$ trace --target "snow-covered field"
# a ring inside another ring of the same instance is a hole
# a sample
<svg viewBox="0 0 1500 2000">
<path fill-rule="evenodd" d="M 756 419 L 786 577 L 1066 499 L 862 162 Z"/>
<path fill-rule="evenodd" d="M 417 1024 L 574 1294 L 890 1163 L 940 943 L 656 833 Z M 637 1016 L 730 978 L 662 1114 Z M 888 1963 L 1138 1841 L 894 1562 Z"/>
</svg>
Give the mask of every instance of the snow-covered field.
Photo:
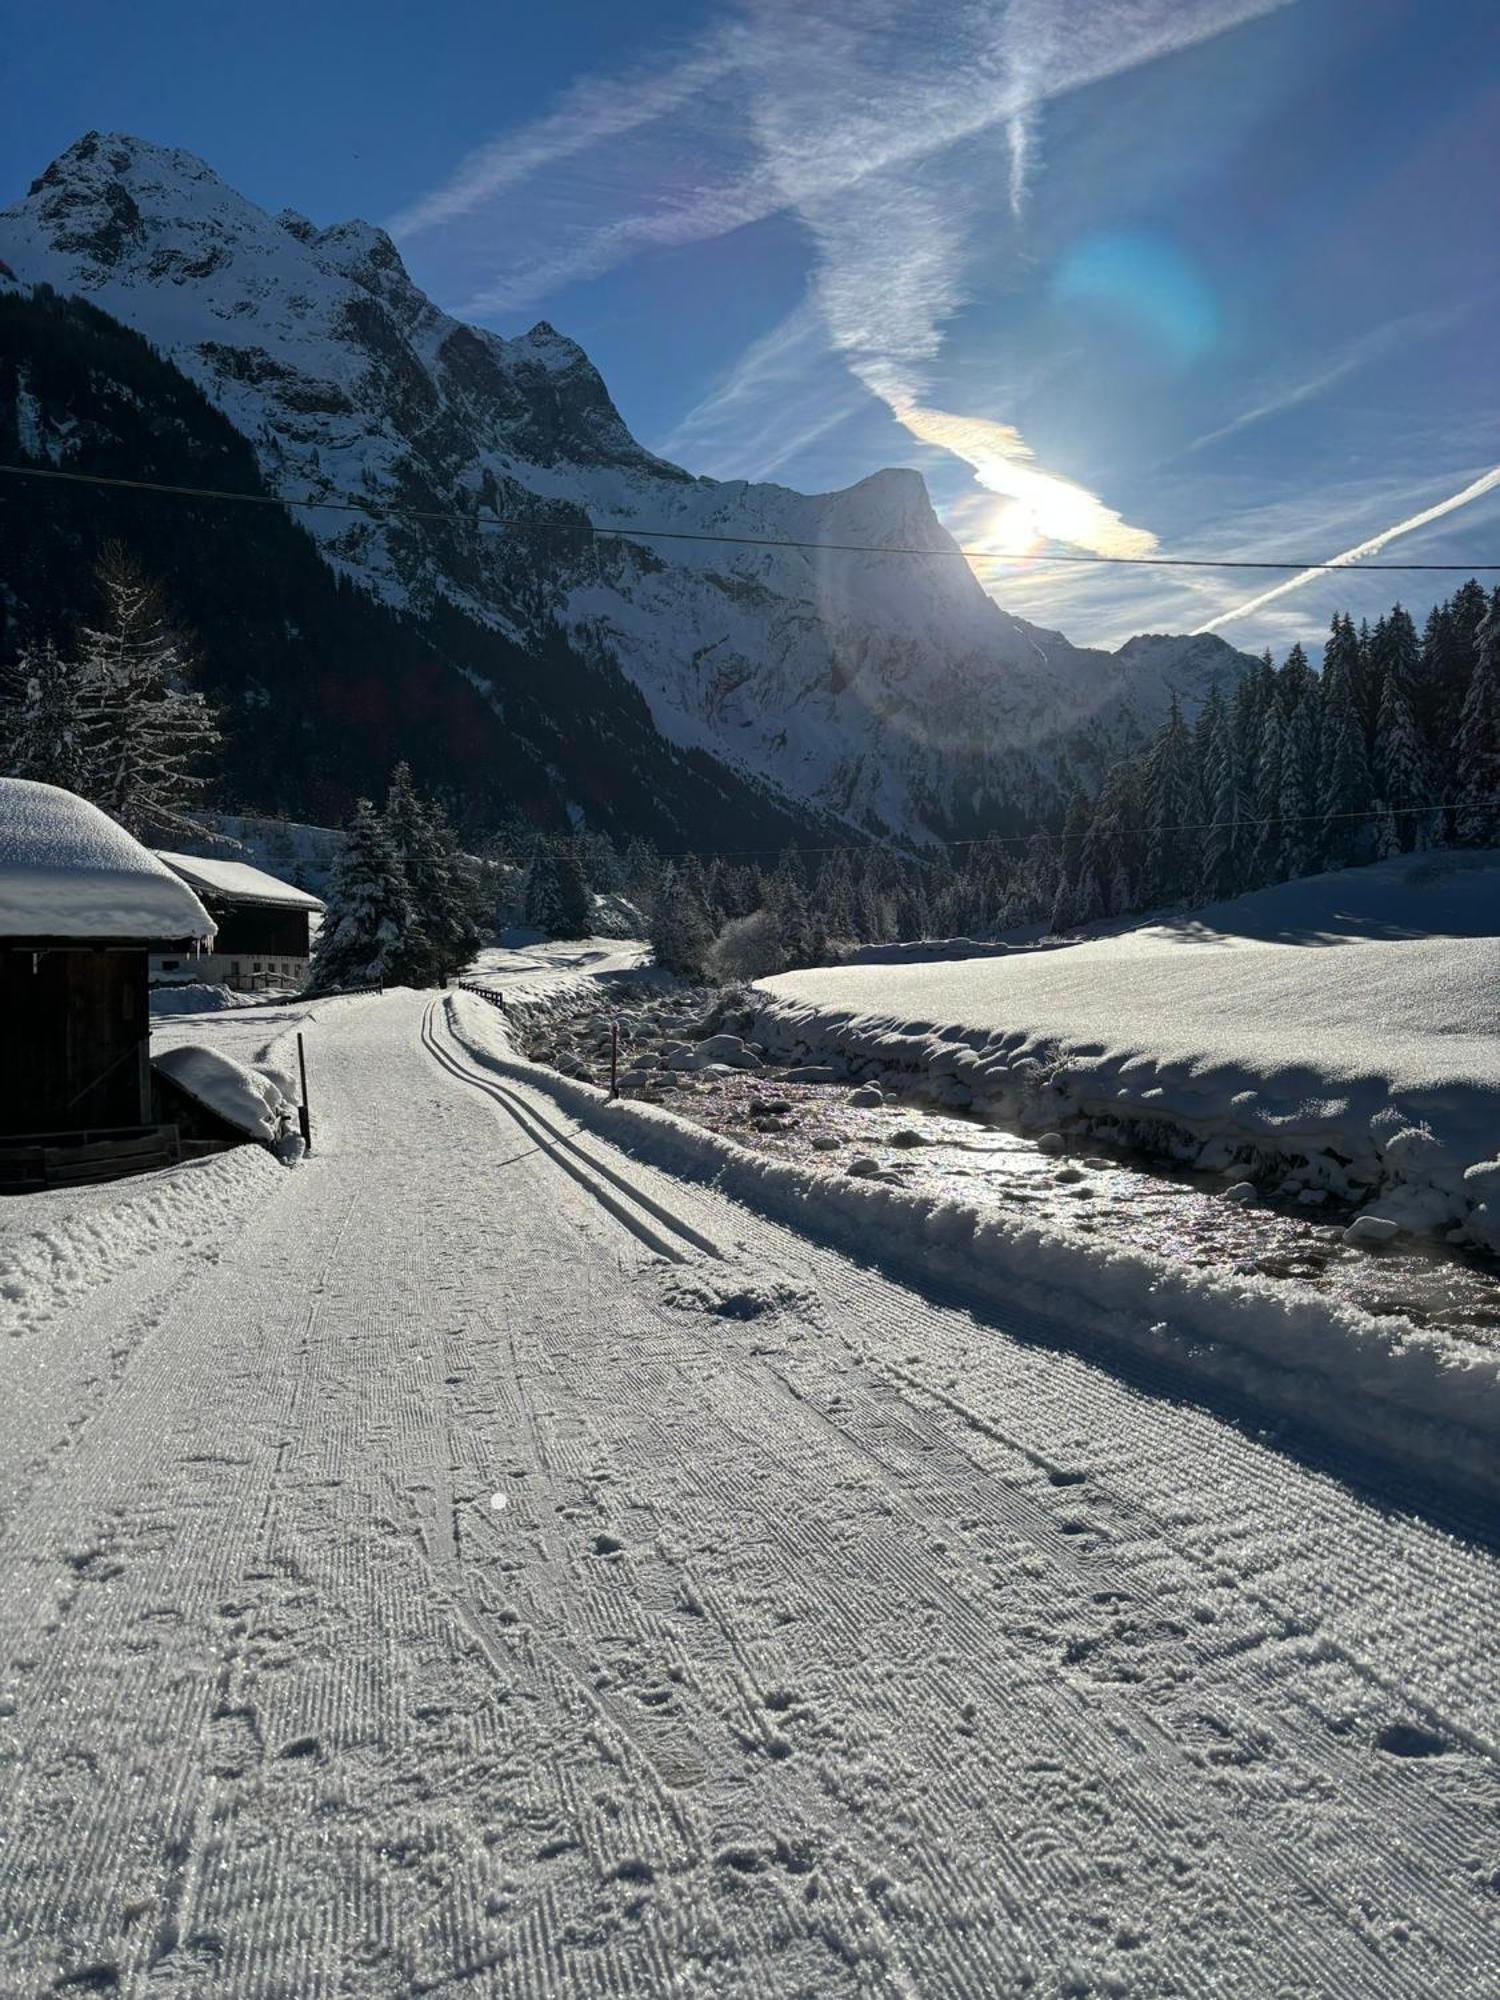
<svg viewBox="0 0 1500 2000">
<path fill-rule="evenodd" d="M 918 1238 L 907 1284 L 840 1248 L 835 1212 L 783 1182 L 774 1220 L 751 1157 L 648 1106 L 615 1106 L 513 1058 L 501 1016 L 474 997 L 387 993 L 303 1012 L 319 1142 L 295 1172 L 255 1148 L 88 1198 L 102 1212 L 195 1184 L 217 1190 L 138 1260 L 8 1318 L 0 1507 L 0 1990 L 251 1995 L 1005 1995 L 1484 1996 L 1500 1985 L 1498 1557 L 1453 1514 L 1414 1512 L 1397 1484 L 1367 1498 L 1337 1455 L 1297 1451 L 1077 1351 L 1079 1298 L 1043 1288 L 958 1297 L 933 1235 Z M 252 1009 L 169 1025 L 255 1059 Z M 22 1197 L 0 1207 L 0 1238 L 71 1209 L 79 1197 Z M 513 978 L 531 991 L 587 974 L 538 949 Z M 676 1145 L 718 1147 L 712 1177 Z"/>
<path fill-rule="evenodd" d="M 1374 1199 L 1370 1212 L 1413 1228 L 1446 1228 L 1495 1249 L 1500 1237 L 1500 854 L 1440 852 L 1304 880 L 1216 906 L 1173 924 L 1157 924 L 1064 949 L 940 965 L 850 966 L 770 979 L 758 1033 L 781 1051 L 923 1073 L 949 1104 L 1013 1110 L 1029 1128 L 1158 1131 L 1182 1157 L 1225 1169 L 1235 1182 L 1273 1165 L 1309 1191 Z"/>
</svg>

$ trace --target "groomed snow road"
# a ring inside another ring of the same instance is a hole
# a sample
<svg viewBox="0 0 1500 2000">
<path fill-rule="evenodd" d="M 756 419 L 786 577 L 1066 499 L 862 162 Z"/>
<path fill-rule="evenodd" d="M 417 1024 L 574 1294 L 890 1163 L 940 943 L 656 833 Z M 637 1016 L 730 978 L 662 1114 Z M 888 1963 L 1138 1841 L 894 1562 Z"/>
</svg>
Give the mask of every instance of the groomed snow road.
<svg viewBox="0 0 1500 2000">
<path fill-rule="evenodd" d="M 478 1069 L 422 995 L 345 1003 L 309 1028 L 319 1149 L 298 1172 L 245 1175 L 234 1203 L 178 1204 L 171 1236 L 6 1341 L 0 1638 L 0 1994 L 323 1995 L 1017 1995 L 1492 1996 L 1500 1991 L 1500 1564 L 1459 1534 L 1394 1511 L 1204 1411 L 1145 1393 L 1047 1339 L 915 1292 L 582 1135 L 545 1094 Z"/>
</svg>

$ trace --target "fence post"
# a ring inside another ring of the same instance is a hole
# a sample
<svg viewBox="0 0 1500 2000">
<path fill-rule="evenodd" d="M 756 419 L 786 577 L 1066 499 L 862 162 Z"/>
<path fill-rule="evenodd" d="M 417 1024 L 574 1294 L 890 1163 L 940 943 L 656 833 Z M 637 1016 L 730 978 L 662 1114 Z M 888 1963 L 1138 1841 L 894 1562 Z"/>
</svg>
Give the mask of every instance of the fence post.
<svg viewBox="0 0 1500 2000">
<path fill-rule="evenodd" d="M 611 1024 L 610 1077 L 609 1097 L 612 1101 L 617 1097 L 619 1031 L 618 1018 L 613 1018 Z"/>
<path fill-rule="evenodd" d="M 312 1151 L 311 1131 L 304 1043 L 302 1034 L 299 1030 L 296 1037 L 300 1077 L 299 1127 L 307 1152 Z"/>
</svg>

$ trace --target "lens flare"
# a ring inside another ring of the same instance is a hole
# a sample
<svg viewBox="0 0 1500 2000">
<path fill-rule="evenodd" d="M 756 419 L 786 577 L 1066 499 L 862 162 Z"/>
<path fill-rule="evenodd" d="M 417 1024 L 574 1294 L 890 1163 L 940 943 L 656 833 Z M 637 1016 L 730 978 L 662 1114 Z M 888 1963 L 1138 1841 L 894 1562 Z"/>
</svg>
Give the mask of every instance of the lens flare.
<svg viewBox="0 0 1500 2000">
<path fill-rule="evenodd" d="M 1188 259 L 1170 241 L 1150 235 L 1112 234 L 1091 237 L 1073 247 L 1060 263 L 1052 279 L 1052 296 L 1062 305 L 1087 308 L 1106 324 L 1137 338 L 1160 357 L 1179 367 L 1199 360 L 1216 342 L 1220 326 L 1219 308 L 1211 290 Z"/>
</svg>

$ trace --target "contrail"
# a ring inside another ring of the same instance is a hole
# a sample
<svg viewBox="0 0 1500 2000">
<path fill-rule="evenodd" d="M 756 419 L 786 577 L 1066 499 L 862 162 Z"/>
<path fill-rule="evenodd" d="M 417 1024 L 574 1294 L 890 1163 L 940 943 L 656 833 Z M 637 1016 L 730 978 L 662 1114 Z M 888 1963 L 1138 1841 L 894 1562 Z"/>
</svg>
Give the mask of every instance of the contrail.
<svg viewBox="0 0 1500 2000">
<path fill-rule="evenodd" d="M 1348 551 L 1328 559 L 1328 563 L 1316 569 L 1309 569 L 1196 627 L 1194 633 L 1206 633 L 1240 618 L 1326 574 L 1329 567 L 1351 565 L 1382 550 L 1389 542 L 1428 524 L 1500 487 L 1500 466 L 1487 472 L 1456 494 L 1390 527 Z"/>
</svg>

